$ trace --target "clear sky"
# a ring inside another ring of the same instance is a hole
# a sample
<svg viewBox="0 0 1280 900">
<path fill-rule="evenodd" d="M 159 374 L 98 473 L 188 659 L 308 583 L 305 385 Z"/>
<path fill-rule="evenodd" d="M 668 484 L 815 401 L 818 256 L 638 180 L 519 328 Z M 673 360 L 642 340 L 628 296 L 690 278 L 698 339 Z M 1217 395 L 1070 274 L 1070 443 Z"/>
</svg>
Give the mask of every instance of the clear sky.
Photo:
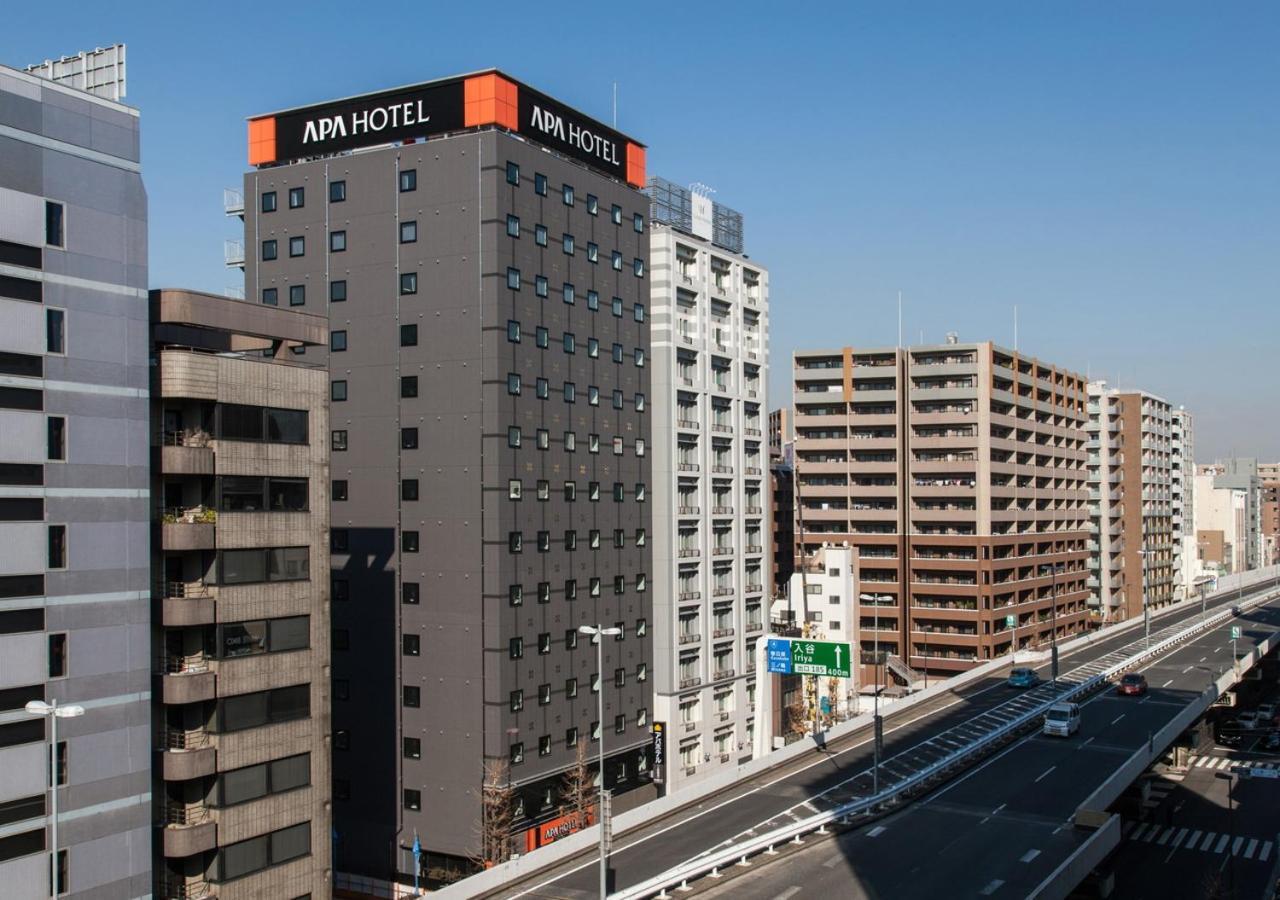
<svg viewBox="0 0 1280 900">
<path fill-rule="evenodd" d="M 621 5 L 584 2 L 451 3 L 36 3 L 11 0 L 0 24 L 0 63 L 18 66 L 120 40 L 129 46 L 129 102 L 142 110 L 144 172 L 151 200 L 151 283 L 219 291 L 238 282 L 222 265 L 222 241 L 238 231 L 221 211 L 222 187 L 238 186 L 245 166 L 245 115 L 494 66 L 608 122 L 612 83 L 618 82 L 618 126 L 649 145 L 649 171 L 680 183 L 704 182 L 746 217 L 746 250 L 772 271 L 772 406 L 789 401 L 790 353 L 796 348 L 891 344 L 896 340 L 896 295 L 903 291 L 906 340 L 936 342 L 953 329 L 965 340 L 1013 341 L 1013 308 L 1019 309 L 1021 351 L 1163 396 L 1196 414 L 1198 459 L 1233 454 L 1280 459 L 1280 402 L 1276 375 L 1280 318 L 1280 5 L 1275 0 L 1106 2 L 706 3 Z"/>
</svg>

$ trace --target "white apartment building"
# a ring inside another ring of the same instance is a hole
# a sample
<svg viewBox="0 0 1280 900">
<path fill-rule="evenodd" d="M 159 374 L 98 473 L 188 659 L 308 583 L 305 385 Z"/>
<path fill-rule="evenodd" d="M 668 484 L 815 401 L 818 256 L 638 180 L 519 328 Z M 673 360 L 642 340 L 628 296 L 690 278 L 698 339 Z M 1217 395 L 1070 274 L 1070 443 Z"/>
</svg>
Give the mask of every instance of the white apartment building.
<svg viewBox="0 0 1280 900">
<path fill-rule="evenodd" d="M 1194 451 L 1194 424 L 1192 415 L 1182 407 L 1171 411 L 1171 457 L 1170 462 L 1173 541 L 1174 598 L 1181 599 L 1196 592 L 1195 581 L 1202 573 L 1198 564 L 1194 526 L 1194 476 L 1195 472 Z"/>
<path fill-rule="evenodd" d="M 1212 467 L 1203 467 L 1193 478 L 1196 503 L 1194 511 L 1195 532 L 1199 563 L 1208 574 L 1223 574 L 1244 571 L 1250 568 L 1250 502 L 1248 489 L 1244 488 L 1218 486 L 1216 482 L 1219 477 Z"/>
<path fill-rule="evenodd" d="M 652 356 L 654 551 L 654 720 L 668 723 L 672 739 L 664 781 L 669 793 L 752 757 L 756 706 L 755 644 L 766 628 L 771 575 L 770 508 L 765 434 L 768 321 L 768 271 L 742 254 L 742 217 L 703 195 L 654 178 L 646 190 L 651 199 L 650 266 Z"/>
<path fill-rule="evenodd" d="M 806 561 L 805 572 L 797 571 L 791 575 L 788 597 L 775 598 L 770 617 L 775 621 L 791 621 L 804 629 L 804 636 L 810 639 L 854 643 L 857 612 L 857 557 L 853 547 L 846 545 L 825 545 Z M 857 685 L 850 679 L 818 686 L 820 694 L 828 696 L 833 710 L 844 716 L 856 710 Z"/>
</svg>

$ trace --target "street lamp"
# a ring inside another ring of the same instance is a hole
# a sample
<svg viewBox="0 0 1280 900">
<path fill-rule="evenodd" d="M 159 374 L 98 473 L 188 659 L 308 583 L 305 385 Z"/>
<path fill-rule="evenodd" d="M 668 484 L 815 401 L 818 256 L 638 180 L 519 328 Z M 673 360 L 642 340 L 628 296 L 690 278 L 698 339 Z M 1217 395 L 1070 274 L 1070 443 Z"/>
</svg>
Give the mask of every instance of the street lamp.
<svg viewBox="0 0 1280 900">
<path fill-rule="evenodd" d="M 1144 625 L 1144 649 L 1149 649 L 1150 629 L 1150 618 L 1149 605 L 1145 583 L 1146 575 L 1146 565 L 1145 558 L 1154 552 L 1146 550 L 1140 549 L 1137 552 L 1142 561 L 1140 576 L 1140 585 L 1143 609 Z"/>
<path fill-rule="evenodd" d="M 878 709 L 878 700 L 880 692 L 879 677 L 880 653 L 878 645 L 879 617 L 877 610 L 875 619 L 874 636 L 874 656 L 873 667 L 874 679 L 873 702 L 873 796 L 878 794 L 878 773 L 880 757 L 881 731 L 881 721 Z M 878 606 L 882 599 L 892 599 L 892 595 L 859 594 L 859 599 Z M 861 647 L 859 647 L 859 663 L 861 658 Z"/>
<path fill-rule="evenodd" d="M 1058 657 L 1056 619 L 1057 593 L 1056 584 L 1056 577 L 1060 569 L 1065 571 L 1065 566 L 1060 564 L 1046 564 L 1039 567 L 1042 575 L 1047 568 L 1051 575 L 1051 589 L 1052 593 L 1051 608 L 1051 680 L 1056 687 L 1059 664 Z"/>
<path fill-rule="evenodd" d="M 58 719 L 83 716 L 86 710 L 80 705 L 59 706 L 56 698 L 50 704 L 40 701 L 30 701 L 25 706 L 25 711 L 32 715 L 47 716 L 50 720 L 50 746 L 49 750 L 51 807 L 51 897 L 57 898 L 59 892 L 60 884 L 58 860 L 58 802 L 57 727 Z"/>
<path fill-rule="evenodd" d="M 578 627 L 579 633 L 592 637 L 597 649 L 597 675 L 599 682 L 597 693 L 598 725 L 600 730 L 599 739 L 599 785 L 598 814 L 600 830 L 600 855 L 599 884 L 601 900 L 607 898 L 607 874 L 608 870 L 606 844 L 605 799 L 605 771 L 603 697 L 604 674 L 603 667 L 603 637 L 621 635 L 621 629 L 617 627 L 606 627 L 598 624 L 594 626 L 584 625 Z"/>
</svg>

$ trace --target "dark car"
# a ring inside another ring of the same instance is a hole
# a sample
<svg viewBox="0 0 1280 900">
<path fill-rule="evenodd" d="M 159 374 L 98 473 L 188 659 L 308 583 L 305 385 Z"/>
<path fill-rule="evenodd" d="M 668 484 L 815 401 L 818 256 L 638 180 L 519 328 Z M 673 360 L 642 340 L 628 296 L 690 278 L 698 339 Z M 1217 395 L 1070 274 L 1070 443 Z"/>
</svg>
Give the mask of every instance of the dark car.
<svg viewBox="0 0 1280 900">
<path fill-rule="evenodd" d="M 1145 676 L 1139 673 L 1128 673 L 1123 676 L 1117 684 L 1117 693 L 1124 695 L 1131 695 L 1136 696 L 1146 694 L 1148 686 Z"/>
<path fill-rule="evenodd" d="M 1240 744 L 1243 739 L 1242 729 L 1239 722 L 1234 718 L 1227 718 L 1217 720 L 1214 729 L 1214 739 L 1217 744 L 1223 746 L 1235 746 Z"/>
<path fill-rule="evenodd" d="M 1233 605 L 1231 608 L 1232 615 L 1237 617 L 1242 615 L 1242 608 L 1237 605 Z"/>
</svg>

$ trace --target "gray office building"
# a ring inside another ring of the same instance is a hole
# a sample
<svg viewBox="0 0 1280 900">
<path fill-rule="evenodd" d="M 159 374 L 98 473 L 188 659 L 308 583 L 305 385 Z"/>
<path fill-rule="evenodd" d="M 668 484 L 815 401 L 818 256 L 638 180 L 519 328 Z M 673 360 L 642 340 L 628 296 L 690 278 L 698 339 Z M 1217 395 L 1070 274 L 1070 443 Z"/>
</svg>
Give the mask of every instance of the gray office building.
<svg viewBox="0 0 1280 900">
<path fill-rule="evenodd" d="M 331 380 L 334 814 L 337 888 L 374 890 L 374 881 L 412 880 L 411 845 L 421 839 L 423 874 L 437 879 L 464 870 L 475 860 L 526 852 L 577 827 L 564 821 L 564 784 L 582 742 L 593 764 L 603 739 L 606 751 L 605 785 L 619 795 L 615 810 L 650 796 L 651 536 L 647 238 L 643 146 L 494 70 L 251 118 L 244 196 L 246 298 L 328 316 L 330 348 L 305 358 L 327 361 Z M 602 644 L 603 667 L 582 624 L 621 629 Z M 491 818 L 481 810 L 486 771 L 491 787 Z"/>
<path fill-rule="evenodd" d="M 52 779 L 57 784 L 57 887 L 68 896 L 106 900 L 150 895 L 152 843 L 149 610 L 147 200 L 141 177 L 138 112 L 98 93 L 123 96 L 122 69 L 105 57 L 122 59 L 123 47 L 78 57 L 92 72 L 93 94 L 56 80 L 76 68 L 73 60 L 42 67 L 54 80 L 0 66 L 0 892 L 9 900 L 48 897 L 51 887 L 50 719 L 23 709 L 31 701 L 84 708 L 79 717 L 59 718 Z"/>
</svg>

